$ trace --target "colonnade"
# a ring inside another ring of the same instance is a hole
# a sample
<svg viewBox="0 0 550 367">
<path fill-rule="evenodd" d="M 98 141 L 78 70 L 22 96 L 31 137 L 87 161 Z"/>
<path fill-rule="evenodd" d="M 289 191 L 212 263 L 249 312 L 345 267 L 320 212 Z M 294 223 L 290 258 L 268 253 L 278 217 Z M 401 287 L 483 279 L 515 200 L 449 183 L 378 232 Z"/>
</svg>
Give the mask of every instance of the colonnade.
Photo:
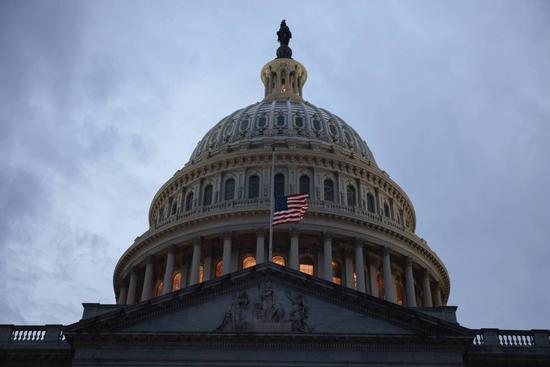
<svg viewBox="0 0 550 367">
<path fill-rule="evenodd" d="M 413 259 L 392 252 L 388 247 L 375 247 L 360 239 L 340 239 L 329 233 L 323 233 L 315 247 L 317 261 L 311 265 L 317 277 L 343 285 L 374 296 L 381 297 L 388 301 L 410 307 L 438 307 L 443 305 L 440 287 L 427 270 L 415 265 Z M 141 264 L 132 269 L 120 285 L 117 304 L 132 304 L 136 302 L 139 290 L 139 301 L 145 301 L 157 295 L 165 294 L 175 291 L 173 279 L 175 273 L 179 271 L 182 283 L 180 287 L 191 286 L 215 276 L 222 276 L 247 266 L 239 261 L 239 248 L 236 248 L 233 234 L 229 232 L 223 234 L 218 242 L 221 246 L 221 255 L 217 263 L 213 263 L 212 253 L 203 251 L 204 241 L 198 238 L 183 246 L 172 245 L 164 252 L 156 256 L 150 256 Z M 274 252 L 273 262 L 279 262 L 293 269 L 308 272 L 301 262 L 304 252 L 300 252 L 300 232 L 292 228 L 288 234 L 289 240 L 284 252 Z M 266 236 L 264 230 L 258 230 L 255 234 L 255 253 L 253 265 L 266 261 Z M 404 276 L 404 291 L 394 276 L 395 267 L 400 266 L 400 271 Z M 176 268 L 177 254 L 184 248 L 187 255 Z M 334 256 L 335 250 L 333 246 L 336 237 L 339 253 Z M 315 254 L 308 252 L 307 256 L 314 258 Z M 337 273 L 336 264 L 342 273 Z"/>
</svg>

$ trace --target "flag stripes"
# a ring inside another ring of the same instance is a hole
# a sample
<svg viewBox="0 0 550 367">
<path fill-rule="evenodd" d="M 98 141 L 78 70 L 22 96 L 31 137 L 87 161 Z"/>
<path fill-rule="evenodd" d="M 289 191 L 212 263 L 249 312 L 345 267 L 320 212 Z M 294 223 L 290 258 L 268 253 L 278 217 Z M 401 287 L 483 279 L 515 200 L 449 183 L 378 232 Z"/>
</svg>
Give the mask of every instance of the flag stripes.
<svg viewBox="0 0 550 367">
<path fill-rule="evenodd" d="M 278 198 L 275 199 L 275 206 L 272 225 L 277 225 L 287 223 L 292 223 L 299 222 L 303 219 L 304 215 L 308 208 L 308 199 L 309 195 L 306 193 L 302 193 Z"/>
</svg>

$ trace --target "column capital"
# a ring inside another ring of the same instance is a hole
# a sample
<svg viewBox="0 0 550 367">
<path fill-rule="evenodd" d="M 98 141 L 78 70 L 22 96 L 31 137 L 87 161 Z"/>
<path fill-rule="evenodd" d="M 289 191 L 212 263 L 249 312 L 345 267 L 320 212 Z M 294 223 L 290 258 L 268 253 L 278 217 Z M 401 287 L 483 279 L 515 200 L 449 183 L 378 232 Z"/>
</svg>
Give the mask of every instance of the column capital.
<svg viewBox="0 0 550 367">
<path fill-rule="evenodd" d="M 258 237 L 265 237 L 265 235 L 266 229 L 262 228 L 260 229 L 256 229 L 256 231 L 255 232 Z"/>
<path fill-rule="evenodd" d="M 413 264 L 412 258 L 407 256 L 405 259 L 405 262 L 406 266 L 412 266 Z"/>
<path fill-rule="evenodd" d="M 385 246 L 383 248 L 383 254 L 386 255 L 390 255 L 391 253 L 391 251 L 389 247 Z"/>
<path fill-rule="evenodd" d="M 147 256 L 144 262 L 146 264 L 152 264 L 154 262 L 154 258 L 153 255 L 148 255 L 150 256 Z"/>
<path fill-rule="evenodd" d="M 167 247 L 167 252 L 175 252 L 176 250 L 176 246 L 177 248 L 176 244 L 172 244 Z"/>
<path fill-rule="evenodd" d="M 299 229 L 295 227 L 291 227 L 289 230 L 289 234 L 292 236 L 299 236 L 300 232 L 300 230 Z"/>
<path fill-rule="evenodd" d="M 323 232 L 323 234 L 322 235 L 324 240 L 332 240 L 333 238 L 333 234 L 329 232 Z"/>
<path fill-rule="evenodd" d="M 193 238 L 192 241 L 193 245 L 200 245 L 202 241 L 201 242 L 201 237 L 195 237 L 197 238 Z"/>
<path fill-rule="evenodd" d="M 365 242 L 362 238 L 356 237 L 353 239 L 353 243 L 355 247 L 363 247 L 365 243 Z"/>
<path fill-rule="evenodd" d="M 227 231 L 222 234 L 223 239 L 226 240 L 231 240 L 232 236 L 232 232 L 231 231 Z"/>
</svg>

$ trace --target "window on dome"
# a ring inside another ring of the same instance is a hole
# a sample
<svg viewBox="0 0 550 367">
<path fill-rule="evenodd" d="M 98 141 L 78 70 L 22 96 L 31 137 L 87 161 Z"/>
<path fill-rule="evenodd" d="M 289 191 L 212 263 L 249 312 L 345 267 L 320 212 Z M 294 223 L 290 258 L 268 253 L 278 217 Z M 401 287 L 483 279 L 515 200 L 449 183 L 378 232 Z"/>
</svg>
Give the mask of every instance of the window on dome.
<svg viewBox="0 0 550 367">
<path fill-rule="evenodd" d="M 248 197 L 249 199 L 258 198 L 259 196 L 259 192 L 260 180 L 258 175 L 254 175 L 249 177 L 248 188 Z"/>
<path fill-rule="evenodd" d="M 299 116 L 296 116 L 294 122 L 296 127 L 298 128 L 302 128 L 304 125 L 303 117 Z"/>
<path fill-rule="evenodd" d="M 304 273 L 311 275 L 314 275 L 314 264 L 313 260 L 309 257 L 304 257 L 300 259 L 299 270 Z"/>
<path fill-rule="evenodd" d="M 321 121 L 318 119 L 314 119 L 313 122 L 313 128 L 316 130 L 321 130 L 322 126 L 321 128 Z"/>
<path fill-rule="evenodd" d="M 390 216 L 390 208 L 387 202 L 384 202 L 384 215 L 389 218 Z"/>
<path fill-rule="evenodd" d="M 199 266 L 198 283 L 202 283 L 204 279 L 204 264 L 201 263 Z"/>
<path fill-rule="evenodd" d="M 285 178 L 283 174 L 276 174 L 274 178 L 274 196 L 277 198 L 284 197 L 285 195 Z"/>
<path fill-rule="evenodd" d="M 339 285 L 342 285 L 342 272 L 341 267 L 339 263 L 335 261 L 332 261 L 332 270 L 333 274 L 332 278 L 332 282 Z"/>
<path fill-rule="evenodd" d="M 381 272 L 379 271 L 378 270 L 376 277 L 377 288 L 378 298 L 384 299 L 385 294 L 384 289 L 384 278 Z"/>
<path fill-rule="evenodd" d="M 235 180 L 231 178 L 232 179 L 228 179 L 225 183 L 224 200 L 233 200 L 235 195 Z"/>
<path fill-rule="evenodd" d="M 370 194 L 372 193 L 367 193 L 367 210 L 372 213 L 375 213 L 375 200 L 374 195 Z"/>
<path fill-rule="evenodd" d="M 240 129 L 243 130 L 243 131 L 248 129 L 249 127 L 249 120 L 250 119 L 246 118 L 242 120 L 240 124 Z"/>
<path fill-rule="evenodd" d="M 285 80 L 284 77 L 281 81 L 281 92 L 284 93 L 286 92 L 286 87 Z"/>
<path fill-rule="evenodd" d="M 302 175 L 299 180 L 299 193 L 305 193 L 310 194 L 310 180 L 309 176 L 305 175 Z"/>
<path fill-rule="evenodd" d="M 187 196 L 185 208 L 186 211 L 190 211 L 192 209 L 193 205 L 193 194 L 192 192 L 187 195 Z"/>
<path fill-rule="evenodd" d="M 330 132 L 333 136 L 337 136 L 338 135 L 338 131 L 336 125 L 335 125 L 332 123 L 329 124 L 329 130 Z"/>
<path fill-rule="evenodd" d="M 213 186 L 210 184 L 205 187 L 204 192 L 203 202 L 203 206 L 207 206 L 212 204 L 212 202 Z"/>
<path fill-rule="evenodd" d="M 242 262 L 242 269 L 245 269 L 256 265 L 256 259 L 252 256 L 248 256 L 244 258 Z"/>
<path fill-rule="evenodd" d="M 334 184 L 333 180 L 329 179 L 325 179 L 324 182 L 324 200 L 333 202 L 334 200 Z"/>
<path fill-rule="evenodd" d="M 279 114 L 277 117 L 276 123 L 278 127 L 284 127 L 285 125 L 285 116 L 283 114 Z"/>
<path fill-rule="evenodd" d="M 172 207 L 171 214 L 174 215 L 177 213 L 177 201 L 175 201 L 172 203 Z"/>
<path fill-rule="evenodd" d="M 349 185 L 347 187 L 347 205 L 350 206 L 355 206 L 356 204 L 356 194 L 355 189 L 353 186 Z"/>
<path fill-rule="evenodd" d="M 267 120 L 266 116 L 260 116 L 257 124 L 259 128 L 265 128 L 267 125 Z"/>
<path fill-rule="evenodd" d="M 215 277 L 217 278 L 222 276 L 223 264 L 223 259 L 222 261 L 221 259 L 217 261 L 215 268 Z"/>
<path fill-rule="evenodd" d="M 180 272 L 176 272 L 173 276 L 172 281 L 172 290 L 175 291 L 181 289 L 181 283 L 182 277 Z"/>
<path fill-rule="evenodd" d="M 284 257 L 279 255 L 272 257 L 272 262 L 279 265 L 284 266 L 286 265 L 286 261 Z"/>
<path fill-rule="evenodd" d="M 159 280 L 156 285 L 155 290 L 155 296 L 157 297 L 161 295 L 162 295 L 164 284 L 163 282 Z"/>
</svg>

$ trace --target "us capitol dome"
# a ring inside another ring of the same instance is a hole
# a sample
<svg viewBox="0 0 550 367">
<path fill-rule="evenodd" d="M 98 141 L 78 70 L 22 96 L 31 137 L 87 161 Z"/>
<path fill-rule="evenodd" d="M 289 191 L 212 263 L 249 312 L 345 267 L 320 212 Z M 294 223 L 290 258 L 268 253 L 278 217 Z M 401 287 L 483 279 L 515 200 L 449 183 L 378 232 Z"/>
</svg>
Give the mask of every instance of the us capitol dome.
<svg viewBox="0 0 550 367">
<path fill-rule="evenodd" d="M 282 41 L 275 58 L 262 67 L 260 75 L 264 88 L 264 99 L 229 114 L 211 128 L 198 143 L 187 163 L 162 185 L 152 200 L 149 211 L 149 229 L 139 236 L 121 257 L 114 270 L 113 283 L 118 305 L 134 304 L 268 261 L 362 292 L 408 307 L 438 307 L 446 304 L 450 290 L 449 275 L 443 263 L 425 241 L 415 234 L 416 218 L 413 204 L 403 189 L 380 168 L 366 142 L 350 125 L 335 114 L 304 100 L 303 91 L 308 75 L 305 66 L 293 59 L 288 43 L 290 31 Z M 272 188 L 276 197 L 299 193 L 309 193 L 309 209 L 300 223 L 286 224 L 274 227 L 271 259 L 267 259 Z M 275 170 L 271 172 L 273 149 L 275 157 Z M 279 33 L 279 41 L 286 35 Z"/>
</svg>

